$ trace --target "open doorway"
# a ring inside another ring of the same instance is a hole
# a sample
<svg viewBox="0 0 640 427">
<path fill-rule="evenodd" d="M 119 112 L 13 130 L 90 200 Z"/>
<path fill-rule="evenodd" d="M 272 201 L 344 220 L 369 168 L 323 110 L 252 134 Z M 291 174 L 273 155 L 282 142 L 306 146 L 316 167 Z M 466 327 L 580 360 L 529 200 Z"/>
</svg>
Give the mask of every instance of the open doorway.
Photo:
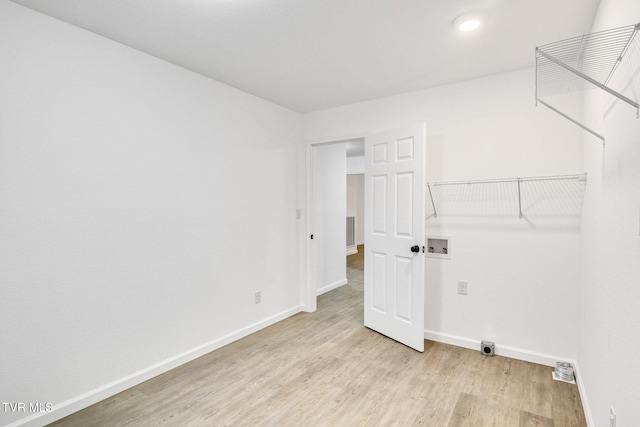
<svg viewBox="0 0 640 427">
<path fill-rule="evenodd" d="M 347 217 L 346 226 L 347 256 L 355 254 L 361 249 L 364 242 L 364 167 L 364 140 L 352 141 L 346 143 L 346 154 L 347 158 L 346 171 L 346 196 L 347 204 L 346 211 Z"/>
<path fill-rule="evenodd" d="M 366 246 L 364 250 L 364 325 L 371 329 L 419 351 L 424 351 L 424 258 L 421 253 L 424 249 L 424 172 L 426 128 L 425 123 L 368 135 L 365 139 L 365 225 L 364 238 Z M 346 236 L 345 229 L 346 209 L 341 221 L 338 217 L 334 225 L 322 231 L 342 229 L 341 241 L 331 250 L 313 239 L 317 219 L 324 221 L 324 216 L 316 211 L 327 204 L 316 196 L 321 193 L 322 162 L 316 162 L 324 148 L 321 144 L 338 145 L 344 157 L 337 162 L 344 166 L 341 187 L 346 187 L 346 144 L 348 139 L 313 143 L 308 144 L 308 179 L 310 215 L 309 230 L 311 236 L 307 260 L 315 261 L 323 259 L 317 256 L 321 252 L 342 255 L 343 261 L 335 264 L 346 267 Z M 314 264 L 307 272 L 306 311 L 315 311 L 318 305 L 317 275 L 329 270 Z M 330 291 L 340 289 L 347 283 L 345 267 L 344 283 L 325 290 Z"/>
<path fill-rule="evenodd" d="M 361 249 L 364 243 L 364 174 L 347 174 L 346 179 L 346 198 L 347 202 L 346 211 L 346 242 L 347 256 L 355 254 Z"/>
<path fill-rule="evenodd" d="M 308 270 L 311 287 L 308 297 L 310 311 L 314 311 L 317 306 L 317 298 L 354 281 L 360 282 L 358 294 L 362 300 L 364 224 L 364 137 L 310 144 L 308 152 L 310 201 L 309 206 L 309 259 Z M 352 232 L 350 249 L 347 241 L 349 217 L 354 221 Z M 348 260 L 359 260 L 355 269 L 348 265 Z M 348 259 L 348 253 L 359 255 Z M 355 273 L 354 279 L 348 278 Z"/>
<path fill-rule="evenodd" d="M 346 259 L 347 273 L 347 282 L 352 295 L 358 295 L 358 299 L 362 301 L 364 297 L 364 196 L 365 189 L 364 170 L 364 140 L 351 141 L 346 144 L 347 160 L 347 174 L 346 178 L 347 192 L 347 221 L 346 225 L 347 241 L 347 255 Z"/>
<path fill-rule="evenodd" d="M 360 325 L 364 325 L 364 138 L 354 140 L 330 142 L 315 145 L 312 149 L 312 192 L 313 208 L 310 219 L 313 223 L 313 278 L 316 282 L 314 286 L 318 311 L 341 312 L 340 319 L 336 318 L 331 321 L 343 322 L 348 330 L 352 321 Z"/>
</svg>

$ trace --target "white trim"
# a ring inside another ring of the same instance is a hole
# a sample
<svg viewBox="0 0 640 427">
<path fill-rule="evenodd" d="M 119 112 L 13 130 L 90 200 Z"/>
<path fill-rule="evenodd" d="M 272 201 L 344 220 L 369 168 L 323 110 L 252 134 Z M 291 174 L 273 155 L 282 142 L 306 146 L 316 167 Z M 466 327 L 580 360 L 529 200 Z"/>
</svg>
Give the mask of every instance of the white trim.
<svg viewBox="0 0 640 427">
<path fill-rule="evenodd" d="M 310 139 L 306 141 L 308 145 L 316 145 L 330 143 L 337 143 L 363 140 L 367 136 L 371 135 L 374 132 L 370 131 L 355 132 L 357 133 L 346 134 L 335 136 L 322 137 Z"/>
<path fill-rule="evenodd" d="M 344 285 L 348 283 L 348 282 L 346 278 L 337 281 L 322 288 L 318 289 L 316 295 L 318 296 L 337 288 Z"/>
<path fill-rule="evenodd" d="M 574 371 L 576 382 L 579 392 L 583 408 L 585 419 L 588 427 L 595 427 L 595 425 L 586 393 L 586 387 L 585 387 L 577 361 L 574 361 Z"/>
<path fill-rule="evenodd" d="M 575 364 L 574 360 L 547 354 L 535 352 L 529 350 L 501 345 L 496 344 L 495 353 L 497 355 L 549 366 L 555 367 L 557 361 L 566 361 Z M 426 339 L 434 341 L 471 349 L 480 352 L 480 348 L 481 340 L 476 340 L 435 331 L 425 330 L 424 334 Z"/>
<path fill-rule="evenodd" d="M 465 338 L 448 334 L 436 332 L 435 331 L 425 330 L 424 333 L 425 339 L 433 341 L 452 345 L 469 349 L 480 350 L 480 345 L 481 341 L 478 341 Z"/>
<path fill-rule="evenodd" d="M 358 252 L 358 250 L 357 245 L 353 245 L 351 246 L 347 246 L 347 250 L 346 254 L 347 256 L 357 254 Z"/>
<path fill-rule="evenodd" d="M 315 290 L 315 269 L 314 265 L 315 257 L 315 246 L 310 236 L 314 233 L 314 213 L 315 207 L 314 203 L 313 180 L 315 172 L 313 166 L 313 145 L 307 142 L 305 150 L 306 170 L 305 178 L 306 182 L 306 197 L 305 204 L 307 213 L 304 226 L 305 254 L 304 267 L 306 274 L 305 280 L 301 285 L 301 294 L 303 298 L 302 304 L 306 312 L 315 312 L 317 308 L 317 296 Z"/>
<path fill-rule="evenodd" d="M 297 306 L 279 313 L 187 351 L 155 364 L 129 375 L 70 399 L 54 406 L 51 412 L 35 414 L 19 420 L 6 427 L 29 426 L 42 426 L 51 423 L 98 402 L 175 368 L 199 357 L 287 318 L 302 311 L 302 306 Z"/>
</svg>

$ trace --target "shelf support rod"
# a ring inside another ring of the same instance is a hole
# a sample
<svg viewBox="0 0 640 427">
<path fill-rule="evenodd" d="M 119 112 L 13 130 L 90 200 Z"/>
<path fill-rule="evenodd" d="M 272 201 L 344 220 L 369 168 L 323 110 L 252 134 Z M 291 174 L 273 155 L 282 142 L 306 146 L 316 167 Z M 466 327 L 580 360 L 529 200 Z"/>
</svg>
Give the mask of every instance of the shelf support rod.
<svg viewBox="0 0 640 427">
<path fill-rule="evenodd" d="M 573 81 L 573 74 L 569 77 L 569 82 L 567 86 L 567 95 L 570 91 L 571 85 Z M 584 43 L 585 35 L 583 34 L 580 41 L 580 45 L 578 49 L 578 52 L 582 52 L 582 48 Z M 575 62 L 574 69 L 577 69 L 580 59 L 580 55 L 578 55 Z"/>
<path fill-rule="evenodd" d="M 604 85 L 583 73 L 568 65 L 550 55 L 536 47 L 536 51 L 541 55 L 547 59 L 562 67 L 596 86 L 605 91 L 627 103 L 639 110 L 639 104 L 610 88 Z"/>
<path fill-rule="evenodd" d="M 612 77 L 617 68 L 621 62 L 627 51 L 633 39 L 640 30 L 640 22 L 634 26 L 634 30 L 632 34 L 627 41 L 621 53 L 613 67 L 610 72 L 607 78 L 604 82 L 605 85 L 608 85 L 609 81 Z"/>
<path fill-rule="evenodd" d="M 538 98 L 537 101 L 548 108 L 575 124 L 593 135 L 598 138 L 604 143 L 605 139 L 603 136 L 592 130 L 586 126 L 569 116 L 552 106 Z"/>
<path fill-rule="evenodd" d="M 518 195 L 519 213 L 519 218 L 522 218 L 523 216 L 522 212 L 521 197 L 521 187 L 520 182 L 521 184 L 521 179 L 517 177 Z"/>
<path fill-rule="evenodd" d="M 427 183 L 428 190 L 434 213 L 434 217 L 437 218 L 437 214 L 433 198 L 431 188 L 430 183 Z"/>
<path fill-rule="evenodd" d="M 535 55 L 535 64 L 536 62 L 535 71 L 535 105 L 537 108 L 538 104 L 538 70 L 539 64 L 538 66 L 539 59 L 538 55 Z"/>
</svg>

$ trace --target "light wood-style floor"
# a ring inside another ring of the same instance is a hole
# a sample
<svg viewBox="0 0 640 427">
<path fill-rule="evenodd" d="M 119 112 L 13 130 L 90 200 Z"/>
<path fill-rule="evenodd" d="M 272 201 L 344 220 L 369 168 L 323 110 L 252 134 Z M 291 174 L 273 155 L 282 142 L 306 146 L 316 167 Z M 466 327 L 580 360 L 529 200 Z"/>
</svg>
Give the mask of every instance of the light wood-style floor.
<svg viewBox="0 0 640 427">
<path fill-rule="evenodd" d="M 488 426 L 586 426 L 577 386 L 551 380 L 552 368 L 498 356 L 486 357 L 475 351 L 427 341 L 424 354 L 417 352 L 363 327 L 363 265 L 362 252 L 349 258 L 348 269 L 349 284 L 320 296 L 316 313 L 301 313 L 83 410 L 54 424 L 62 426 L 122 426 L 126 425 L 213 426 L 471 426 L 475 427 Z"/>
</svg>

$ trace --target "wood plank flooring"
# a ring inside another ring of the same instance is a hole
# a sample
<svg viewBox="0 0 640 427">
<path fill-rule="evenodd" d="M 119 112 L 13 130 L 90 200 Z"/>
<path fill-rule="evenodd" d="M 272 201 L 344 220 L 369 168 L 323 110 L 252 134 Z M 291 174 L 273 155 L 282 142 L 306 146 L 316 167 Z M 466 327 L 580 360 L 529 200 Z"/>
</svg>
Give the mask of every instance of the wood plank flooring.
<svg viewBox="0 0 640 427">
<path fill-rule="evenodd" d="M 301 313 L 58 421 L 53 425 L 62 426 L 395 426 L 538 426 L 569 427 L 586 425 L 577 388 L 573 385 L 551 380 L 552 368 L 498 356 L 485 358 L 480 352 L 428 341 L 422 354 L 363 327 L 363 266 L 362 252 L 348 258 L 348 284 L 319 297 L 317 313 Z"/>
</svg>

